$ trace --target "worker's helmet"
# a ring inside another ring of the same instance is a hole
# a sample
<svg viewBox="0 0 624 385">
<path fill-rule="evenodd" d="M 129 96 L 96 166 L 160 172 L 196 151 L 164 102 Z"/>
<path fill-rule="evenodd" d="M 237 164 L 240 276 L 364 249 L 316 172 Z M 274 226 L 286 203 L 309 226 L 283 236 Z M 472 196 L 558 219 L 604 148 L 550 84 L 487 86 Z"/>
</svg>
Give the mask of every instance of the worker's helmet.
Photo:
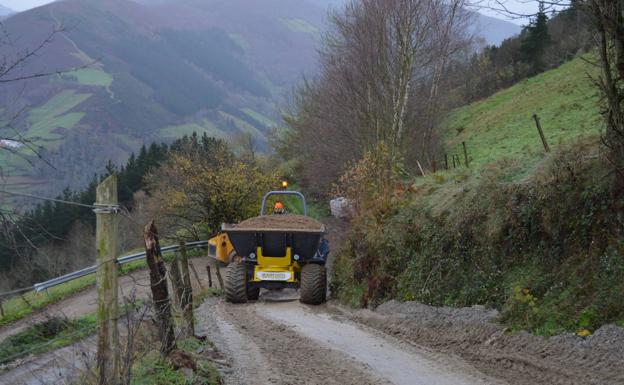
<svg viewBox="0 0 624 385">
<path fill-rule="evenodd" d="M 274 213 L 278 214 L 282 214 L 284 211 L 284 206 L 281 201 L 277 201 L 274 206 Z"/>
</svg>

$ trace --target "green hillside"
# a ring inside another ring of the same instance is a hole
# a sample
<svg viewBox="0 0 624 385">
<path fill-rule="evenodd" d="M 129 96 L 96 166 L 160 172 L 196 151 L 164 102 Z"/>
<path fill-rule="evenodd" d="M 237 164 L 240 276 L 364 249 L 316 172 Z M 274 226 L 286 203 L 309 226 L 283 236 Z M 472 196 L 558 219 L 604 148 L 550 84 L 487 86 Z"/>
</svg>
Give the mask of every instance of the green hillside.
<svg viewBox="0 0 624 385">
<path fill-rule="evenodd" d="M 590 74 L 596 70 L 582 58 L 578 58 L 557 68 L 521 82 L 486 99 L 455 110 L 444 124 L 446 128 L 445 140 L 450 152 L 460 154 L 462 141 L 466 142 L 472 166 L 477 168 L 504 157 L 519 158 L 528 167 L 543 157 L 543 148 L 532 116 L 535 112 L 539 116 L 548 144 L 554 149 L 560 144 L 581 136 L 599 134 L 602 125 L 597 104 L 598 100 L 597 93 L 591 83 Z"/>
<path fill-rule="evenodd" d="M 624 324 L 624 304 L 620 299 L 624 284 L 624 240 L 618 230 L 618 217 L 624 210 L 624 204 L 612 194 L 613 177 L 600 149 L 601 120 L 596 92 L 586 74 L 593 69 L 580 58 L 527 80 L 483 100 L 453 111 L 445 121 L 443 137 L 449 154 L 458 155 L 463 163 L 462 142 L 466 142 L 472 164 L 414 178 L 412 191 L 394 196 L 392 203 L 376 213 L 372 210 L 355 222 L 349 247 L 337 256 L 334 268 L 333 291 L 340 300 L 358 306 L 374 305 L 390 299 L 411 300 L 434 305 L 459 306 L 483 305 L 500 310 L 499 320 L 514 330 L 529 330 L 537 334 L 550 335 L 566 332 L 590 333 L 606 323 Z M 545 153 L 532 117 L 535 112 L 539 116 L 552 152 Z"/>
</svg>

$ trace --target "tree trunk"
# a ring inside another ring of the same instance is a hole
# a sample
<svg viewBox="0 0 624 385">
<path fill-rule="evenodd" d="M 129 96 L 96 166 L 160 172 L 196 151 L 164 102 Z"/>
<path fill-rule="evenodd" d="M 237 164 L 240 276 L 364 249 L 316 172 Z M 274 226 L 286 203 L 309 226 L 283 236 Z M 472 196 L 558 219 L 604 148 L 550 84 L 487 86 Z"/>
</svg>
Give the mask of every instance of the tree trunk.
<svg viewBox="0 0 624 385">
<path fill-rule="evenodd" d="M 150 271 L 150 279 L 154 305 L 154 309 L 159 331 L 159 336 L 161 343 L 161 355 L 165 356 L 175 348 L 175 339 L 172 321 L 170 302 L 168 293 L 165 264 L 163 260 L 159 243 L 157 230 L 152 219 L 144 228 L 144 240 L 146 252 L 146 258 Z"/>
</svg>

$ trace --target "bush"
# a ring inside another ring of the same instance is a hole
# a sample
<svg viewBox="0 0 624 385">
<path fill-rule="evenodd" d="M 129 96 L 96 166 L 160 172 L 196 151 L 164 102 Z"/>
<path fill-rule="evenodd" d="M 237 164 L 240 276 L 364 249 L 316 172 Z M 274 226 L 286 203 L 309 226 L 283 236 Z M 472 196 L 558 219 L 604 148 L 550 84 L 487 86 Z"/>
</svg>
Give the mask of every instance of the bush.
<svg viewBox="0 0 624 385">
<path fill-rule="evenodd" d="M 624 237 L 620 223 L 624 210 L 624 204 L 611 193 L 611 179 L 606 177 L 608 166 L 591 154 L 596 149 L 582 142 L 563 149 L 542 164 L 532 175 L 517 183 L 509 183 L 511 170 L 491 166 L 463 181 L 452 180 L 441 186 L 436 182 L 420 187 L 418 192 L 393 198 L 392 211 L 365 212 L 357 218 L 348 248 L 336 261 L 334 294 L 346 301 L 358 290 L 363 291 L 360 304 L 372 306 L 389 299 L 416 300 L 435 305 L 467 306 L 480 304 L 501 309 L 501 320 L 512 327 L 528 329 L 541 334 L 553 334 L 563 330 L 594 329 L 605 323 L 624 319 L 624 303 L 620 299 L 624 284 Z"/>
</svg>

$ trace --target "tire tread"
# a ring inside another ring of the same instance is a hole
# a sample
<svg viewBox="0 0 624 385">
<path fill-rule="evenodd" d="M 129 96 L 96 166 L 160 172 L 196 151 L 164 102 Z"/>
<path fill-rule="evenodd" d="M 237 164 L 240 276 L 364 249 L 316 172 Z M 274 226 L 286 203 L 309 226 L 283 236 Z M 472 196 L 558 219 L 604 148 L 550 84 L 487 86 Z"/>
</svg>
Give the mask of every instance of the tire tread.
<svg viewBox="0 0 624 385">
<path fill-rule="evenodd" d="M 323 303 L 326 299 L 327 285 L 326 270 L 325 266 L 314 264 L 308 264 L 303 266 L 301 274 L 300 297 L 300 302 L 307 304 L 316 305 Z"/>
</svg>

